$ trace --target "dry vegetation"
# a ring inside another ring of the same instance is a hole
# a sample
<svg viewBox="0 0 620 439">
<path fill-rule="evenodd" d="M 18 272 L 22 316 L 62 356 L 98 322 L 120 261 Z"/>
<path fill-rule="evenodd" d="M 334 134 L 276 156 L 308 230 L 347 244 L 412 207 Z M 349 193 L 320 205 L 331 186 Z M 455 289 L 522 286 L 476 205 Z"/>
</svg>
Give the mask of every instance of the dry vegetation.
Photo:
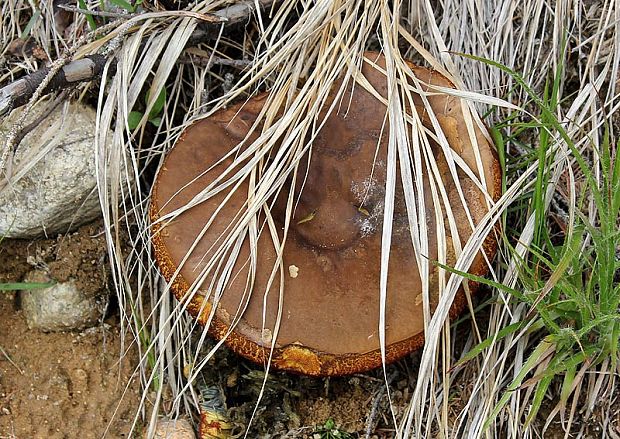
<svg viewBox="0 0 620 439">
<path fill-rule="evenodd" d="M 102 76 L 53 94 L 43 93 L 43 85 L 22 110 L 22 128 L 33 105 L 55 107 L 60 100 L 81 99 L 98 108 L 98 128 L 94 150 L 100 175 L 99 196 L 103 207 L 107 247 L 126 343 L 138 342 L 144 408 L 136 413 L 135 426 L 149 425 L 159 416 L 177 417 L 198 411 L 201 375 L 220 345 L 207 343 L 205 334 L 174 299 L 154 266 L 149 237 L 148 201 L 154 173 L 185 127 L 231 103 L 271 90 L 263 115 L 263 133 L 246 151 L 258 157 L 280 137 L 286 150 L 277 161 L 258 162 L 250 169 L 234 170 L 221 186 L 260 175 L 227 245 L 231 249 L 237 236 L 258 234 L 255 219 L 266 207 L 268 188 L 281 187 L 308 147 L 306 133 L 312 133 L 323 102 L 335 80 L 342 76 L 353 81 L 367 49 L 384 51 L 389 84 L 395 91 L 387 101 L 391 139 L 398 149 L 387 166 L 395 171 L 398 158 L 413 170 L 431 165 L 428 135 L 400 111 L 413 92 L 399 81 L 412 75 L 402 59 L 412 59 L 442 72 L 459 87 L 453 92 L 471 112 L 471 122 L 490 126 L 505 173 L 503 193 L 463 248 L 454 267 L 442 270 L 441 300 L 426 324 L 427 343 L 420 355 L 406 360 L 411 382 L 383 412 L 398 437 L 456 437 L 529 438 L 572 433 L 586 437 L 620 437 L 616 399 L 619 323 L 618 251 L 619 165 L 617 161 L 620 46 L 620 6 L 613 0 L 432 1 L 428 0 L 329 0 L 235 1 L 223 0 L 142 2 L 135 8 L 118 1 L 78 1 L 78 6 L 100 14 L 59 7 L 65 2 L 16 0 L 1 2 L 0 88 L 48 64 L 52 72 L 84 56 L 98 55 Z M 476 316 L 452 329 L 446 320 L 452 300 L 477 250 L 497 220 L 503 225 L 499 256 L 491 264 L 487 298 L 472 303 Z M 20 137 L 18 125 L 0 151 L 0 169 L 5 171 Z M 415 228 L 415 251 L 422 255 L 428 244 L 425 231 Z M 402 182 L 414 201 L 422 198 L 413 180 Z M 428 273 L 431 262 L 423 259 L 421 273 Z M 420 154 L 402 154 L 416 144 Z M 254 396 L 266 397 L 268 392 L 263 385 Z M 212 196 L 207 190 L 194 204 Z M 220 17 L 235 17 L 227 25 Z M 415 205 L 424 219 L 424 206 Z M 543 434 L 547 418 L 552 427 Z"/>
</svg>

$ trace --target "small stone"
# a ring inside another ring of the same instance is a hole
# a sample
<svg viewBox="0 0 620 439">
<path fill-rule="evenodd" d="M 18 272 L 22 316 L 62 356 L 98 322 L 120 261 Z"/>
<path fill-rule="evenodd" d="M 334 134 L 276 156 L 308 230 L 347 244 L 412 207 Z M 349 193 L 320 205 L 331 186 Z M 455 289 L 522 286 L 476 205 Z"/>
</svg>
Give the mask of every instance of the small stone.
<svg viewBox="0 0 620 439">
<path fill-rule="evenodd" d="M 163 420 L 158 420 L 155 429 L 153 439 L 197 439 L 191 424 L 186 420 L 181 419 L 177 420 Z M 143 437 L 146 439 L 148 434 L 148 428 Z"/>
<path fill-rule="evenodd" d="M 104 291 L 94 295 L 86 295 L 78 289 L 73 281 L 57 283 L 50 287 L 30 290 L 24 290 L 20 291 L 21 306 L 29 328 L 47 331 L 80 330 L 94 325 L 101 321 L 107 308 L 108 296 Z M 44 270 L 32 270 L 23 281 L 41 283 L 50 282 L 50 278 Z"/>
</svg>

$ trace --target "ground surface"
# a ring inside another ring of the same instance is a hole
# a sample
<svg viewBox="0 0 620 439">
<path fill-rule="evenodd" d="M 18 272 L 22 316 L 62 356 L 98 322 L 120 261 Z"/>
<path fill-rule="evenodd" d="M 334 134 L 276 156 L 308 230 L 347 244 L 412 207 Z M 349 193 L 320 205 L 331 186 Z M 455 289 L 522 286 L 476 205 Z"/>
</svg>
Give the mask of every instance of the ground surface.
<svg viewBox="0 0 620 439">
<path fill-rule="evenodd" d="M 126 437 L 139 405 L 142 389 L 133 375 L 137 359 L 132 350 L 119 362 L 122 346 L 118 313 L 113 300 L 106 319 L 95 327 L 82 332 L 46 333 L 28 328 L 16 294 L 0 291 L 0 439 L 76 438 Z M 248 438 L 312 438 L 329 419 L 343 431 L 354 433 L 353 438 L 389 439 L 395 435 L 381 370 L 343 378 L 317 379 L 271 372 L 253 423 L 248 422 L 255 408 L 264 376 L 260 368 L 241 359 L 223 347 L 206 369 L 203 379 L 222 388 L 229 415 L 238 434 L 249 429 Z M 90 291 L 105 288 L 108 281 L 106 252 L 100 224 L 95 223 L 63 237 L 34 241 L 5 240 L 0 243 L 0 283 L 20 281 L 33 268 L 46 267 L 57 281 L 73 279 L 84 289 Z M 415 384 L 417 353 L 387 368 L 394 411 L 398 418 L 402 415 Z M 576 418 L 586 438 L 600 438 L 599 419 L 582 419 L 578 410 Z M 554 422 L 543 437 L 561 438 L 565 433 L 558 422 Z M 469 325 L 461 324 L 457 330 L 465 340 Z M 484 316 L 480 316 L 478 324 L 484 324 Z"/>
<path fill-rule="evenodd" d="M 120 400 L 132 370 L 127 360 L 119 370 L 120 338 L 116 327 L 105 325 L 80 333 L 67 333 L 47 334 L 28 329 L 20 312 L 15 311 L 10 297 L 3 296 L 0 300 L 0 324 L 3 329 L 0 335 L 0 344 L 6 353 L 0 361 L 0 437 L 13 438 L 98 438 L 109 427 L 109 437 L 123 438 L 129 430 L 139 395 L 137 385 L 131 386 L 120 404 Z"/>
<path fill-rule="evenodd" d="M 119 361 L 122 346 L 118 314 L 113 301 L 105 321 L 87 331 L 46 333 L 28 327 L 19 305 L 19 296 L 12 292 L 0 292 L 0 412 L 0 439 L 63 438 L 100 438 L 107 431 L 106 438 L 126 438 L 138 406 L 141 394 L 139 383 L 132 376 L 137 360 L 132 352 Z M 281 437 L 300 438 L 309 437 L 330 418 L 344 431 L 364 433 L 373 405 L 376 409 L 372 416 L 373 438 L 392 437 L 391 431 L 382 427 L 386 401 L 379 374 L 362 375 L 355 377 L 319 380 L 273 373 L 255 421 L 249 427 L 255 437 Z M 56 281 L 75 280 L 78 285 L 89 292 L 106 287 L 108 280 L 106 252 L 100 224 L 95 223 L 58 238 L 33 241 L 3 240 L 0 244 L 0 283 L 21 281 L 32 268 L 47 268 Z M 259 368 L 242 360 L 224 348 L 211 365 L 209 374 L 229 381 L 224 385 L 227 403 L 238 432 L 248 427 L 248 420 L 254 408 L 262 380 Z M 400 378 L 401 389 L 407 383 Z"/>
<path fill-rule="evenodd" d="M 113 315 L 97 326 L 81 332 L 47 333 L 29 329 L 18 305 L 18 299 L 15 294 L 0 291 L 0 395 L 0 438 L 28 439 L 33 438 L 99 438 L 107 427 L 110 437 L 119 438 L 126 437 L 139 400 L 139 384 L 130 379 L 137 359 L 131 353 L 119 362 L 121 343 L 117 317 Z M 97 226 L 90 226 L 61 239 L 32 242 L 6 240 L 0 243 L 0 282 L 17 282 L 35 265 L 48 267 L 57 280 L 75 279 L 83 289 L 105 288 L 105 274 L 101 264 L 104 253 L 101 240 L 90 237 L 97 232 Z"/>
</svg>

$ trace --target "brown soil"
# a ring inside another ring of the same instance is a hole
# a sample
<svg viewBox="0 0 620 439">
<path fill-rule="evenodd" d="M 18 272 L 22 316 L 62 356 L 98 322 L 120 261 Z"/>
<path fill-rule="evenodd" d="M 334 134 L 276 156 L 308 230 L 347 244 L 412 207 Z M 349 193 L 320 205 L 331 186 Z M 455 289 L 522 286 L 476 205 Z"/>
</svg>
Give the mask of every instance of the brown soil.
<svg viewBox="0 0 620 439">
<path fill-rule="evenodd" d="M 140 397 L 139 383 L 131 378 L 136 362 L 136 355 L 132 352 L 120 360 L 121 340 L 117 316 L 110 317 L 96 327 L 80 332 L 45 333 L 29 329 L 18 305 L 16 293 L 0 291 L 0 390 L 0 438 L 100 438 L 107 429 L 107 437 L 116 438 L 127 437 Z M 0 245 L 0 282 L 19 282 L 33 266 L 47 267 L 54 278 L 59 281 L 74 279 L 80 287 L 87 291 L 106 289 L 106 274 L 104 270 L 105 247 L 102 238 L 93 237 L 100 231 L 96 224 L 82 228 L 77 232 L 55 240 L 44 240 L 33 242 L 6 239 Z"/>
<path fill-rule="evenodd" d="M 264 439 L 285 438 L 314 439 L 316 432 L 320 432 L 330 419 L 339 431 L 351 433 L 353 437 L 365 438 L 366 428 L 370 424 L 371 439 L 386 439 L 394 436 L 382 370 L 377 370 L 352 376 L 323 379 L 270 371 L 262 396 L 257 406 L 264 378 L 264 372 L 261 367 L 242 359 L 224 346 L 217 351 L 214 357 L 203 370 L 199 380 L 211 386 L 220 387 L 223 391 L 230 419 L 235 426 L 233 433 L 247 433 L 247 437 Z M 407 378 L 408 373 L 403 363 L 387 366 L 391 384 L 391 397 L 398 417 L 406 406 L 406 397 L 410 383 Z M 209 341 L 203 349 L 210 350 L 215 342 Z M 252 422 L 248 423 L 255 409 L 256 413 Z"/>
<path fill-rule="evenodd" d="M 0 291 L 0 439 L 63 438 L 127 438 L 140 401 L 141 389 L 138 380 L 131 378 L 138 360 L 133 351 L 119 361 L 122 346 L 117 310 L 111 309 L 105 322 L 82 332 L 46 333 L 28 328 L 15 293 Z M 248 437 L 265 438 L 314 438 L 329 419 L 341 430 L 352 433 L 354 437 L 365 438 L 369 423 L 372 439 L 385 439 L 394 437 L 392 419 L 385 389 L 383 372 L 379 370 L 350 377 L 318 379 L 271 372 L 253 421 L 249 422 L 258 400 L 264 377 L 261 368 L 242 359 L 227 349 L 222 347 L 205 370 L 204 381 L 223 387 L 228 412 L 237 433 L 248 431 Z M 95 223 L 59 238 L 34 241 L 5 240 L 0 243 L 0 283 L 21 281 L 32 268 L 46 268 L 57 281 L 73 280 L 89 294 L 108 288 L 107 257 L 100 224 Z M 390 393 L 397 418 L 401 417 L 413 388 L 417 353 L 389 367 L 387 373 L 391 380 Z M 580 419 L 578 425 L 586 425 L 584 437 L 600 437 L 596 427 L 601 423 Z M 564 432 L 558 422 L 553 422 L 544 437 L 564 437 Z M 467 331 L 467 325 L 459 325 L 459 331 Z M 139 427 L 134 437 L 140 437 Z M 541 418 L 545 417 L 545 406 Z"/>
<path fill-rule="evenodd" d="M 121 343 L 117 310 L 112 309 L 108 318 L 98 326 L 81 332 L 46 333 L 28 328 L 19 306 L 18 293 L 0 291 L 0 358 L 0 439 L 61 438 L 127 438 L 142 394 L 139 382 L 131 377 L 137 362 L 136 354 L 132 352 L 120 361 Z M 227 379 L 226 402 L 239 430 L 249 429 L 250 437 L 272 437 L 309 438 L 331 418 L 341 431 L 364 432 L 373 404 L 378 408 L 373 416 L 373 426 L 383 423 L 381 412 L 385 411 L 386 397 L 379 389 L 383 387 L 380 373 L 353 377 L 324 380 L 274 373 L 268 378 L 268 387 L 254 421 L 247 425 L 259 395 L 263 376 L 260 368 L 243 360 L 225 348 L 213 360 L 209 374 Z M 54 280 L 61 282 L 72 280 L 88 295 L 107 288 L 108 279 L 106 250 L 100 223 L 95 223 L 55 239 L 29 241 L 4 239 L 0 244 L 0 282 L 20 282 L 33 268 L 46 269 Z M 387 438 L 393 436 L 389 430 L 370 436 L 374 438 Z"/>
</svg>

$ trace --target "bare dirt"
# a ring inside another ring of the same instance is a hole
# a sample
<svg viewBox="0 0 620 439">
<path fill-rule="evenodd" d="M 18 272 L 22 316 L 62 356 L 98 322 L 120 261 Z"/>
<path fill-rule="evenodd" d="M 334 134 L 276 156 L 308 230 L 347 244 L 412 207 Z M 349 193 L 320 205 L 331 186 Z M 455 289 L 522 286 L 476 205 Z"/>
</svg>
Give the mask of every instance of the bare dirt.
<svg viewBox="0 0 620 439">
<path fill-rule="evenodd" d="M 131 379 L 137 357 L 131 351 L 121 359 L 121 335 L 118 328 L 118 317 L 113 313 L 97 326 L 80 332 L 45 333 L 28 327 L 19 306 L 17 293 L 0 291 L 0 438 L 101 438 L 106 429 L 110 438 L 126 438 L 137 408 L 140 394 L 139 383 Z M 105 252 L 98 225 L 82 227 L 78 232 L 60 238 L 36 241 L 4 240 L 0 245 L 0 282 L 18 282 L 34 267 L 47 267 L 57 281 L 75 280 L 80 287 L 87 291 L 106 289 Z"/>
<path fill-rule="evenodd" d="M 0 439 L 61 438 L 123 438 L 128 436 L 142 393 L 139 382 L 132 376 L 138 359 L 132 350 L 121 359 L 122 340 L 117 309 L 113 299 L 105 321 L 84 331 L 47 333 L 29 328 L 19 305 L 19 293 L 0 291 Z M 211 364 L 208 373 L 211 379 L 224 384 L 225 401 L 238 432 L 249 430 L 249 437 L 269 438 L 273 437 L 312 438 L 330 419 L 342 431 L 361 434 L 365 438 L 366 425 L 370 422 L 373 439 L 393 437 L 393 433 L 385 416 L 387 400 L 381 373 L 325 380 L 273 373 L 268 378 L 267 388 L 253 422 L 248 422 L 256 405 L 263 378 L 260 368 L 241 359 L 223 347 Z M 108 288 L 109 277 L 105 244 L 100 223 L 92 223 L 75 232 L 55 238 L 31 241 L 6 239 L 0 242 L 0 283 L 22 281 L 30 270 L 43 268 L 58 282 L 73 280 L 87 295 Z M 392 375 L 399 376 L 401 391 L 405 385 L 397 366 L 393 366 Z M 140 419 L 139 426 L 133 437 L 141 437 Z M 403 395 L 395 386 L 396 398 Z"/>
</svg>

